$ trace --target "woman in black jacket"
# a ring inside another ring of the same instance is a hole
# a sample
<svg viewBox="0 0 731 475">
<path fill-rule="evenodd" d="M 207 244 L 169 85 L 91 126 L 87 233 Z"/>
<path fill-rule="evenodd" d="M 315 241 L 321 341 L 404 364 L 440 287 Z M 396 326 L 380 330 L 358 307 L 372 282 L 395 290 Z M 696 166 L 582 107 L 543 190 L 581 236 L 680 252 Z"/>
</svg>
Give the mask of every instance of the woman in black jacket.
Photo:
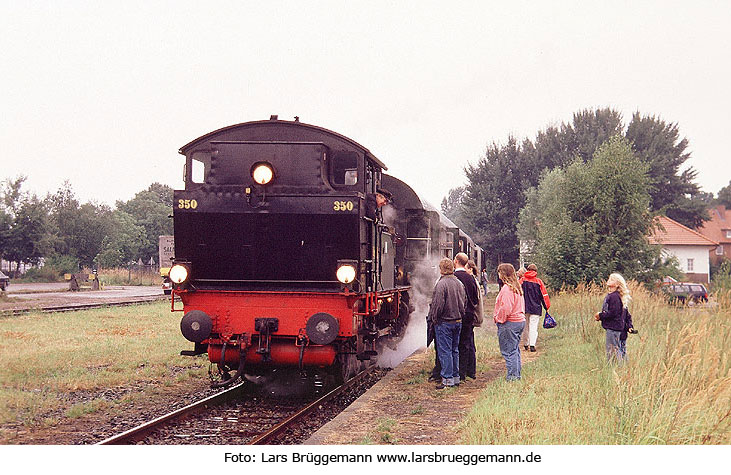
<svg viewBox="0 0 731 475">
<path fill-rule="evenodd" d="M 625 280 L 619 273 L 614 273 L 609 276 L 606 284 L 610 292 L 605 298 L 601 312 L 596 313 L 594 317 L 596 321 L 601 321 L 602 327 L 606 330 L 605 343 L 605 348 L 608 361 L 623 361 L 626 357 L 626 346 L 621 340 L 622 333 L 626 331 L 626 315 L 628 315 L 628 305 L 631 299 L 630 293 Z"/>
</svg>

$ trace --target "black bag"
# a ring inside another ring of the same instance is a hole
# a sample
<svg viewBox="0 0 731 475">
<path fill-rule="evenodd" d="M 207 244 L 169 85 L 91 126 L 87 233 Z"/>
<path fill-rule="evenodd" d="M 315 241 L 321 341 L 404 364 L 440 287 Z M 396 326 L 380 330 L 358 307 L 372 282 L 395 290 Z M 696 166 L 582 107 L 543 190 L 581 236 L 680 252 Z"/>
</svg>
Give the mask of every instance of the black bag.
<svg viewBox="0 0 731 475">
<path fill-rule="evenodd" d="M 551 315 L 547 312 L 546 312 L 543 323 L 543 328 L 548 329 L 553 328 L 557 326 L 557 323 Z"/>
</svg>

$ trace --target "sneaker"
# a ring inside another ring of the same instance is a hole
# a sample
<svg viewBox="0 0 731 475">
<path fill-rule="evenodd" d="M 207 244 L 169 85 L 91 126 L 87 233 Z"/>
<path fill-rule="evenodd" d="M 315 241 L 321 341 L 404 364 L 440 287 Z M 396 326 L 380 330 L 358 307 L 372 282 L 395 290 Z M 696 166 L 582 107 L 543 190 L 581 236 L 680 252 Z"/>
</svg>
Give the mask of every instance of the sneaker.
<svg viewBox="0 0 731 475">
<path fill-rule="evenodd" d="M 536 352 L 536 350 L 535 346 L 530 346 L 530 351 L 532 352 Z"/>
<path fill-rule="evenodd" d="M 445 388 L 445 385 L 441 383 L 440 383 L 435 386 L 435 389 L 440 390 Z"/>
<path fill-rule="evenodd" d="M 465 375 L 469 378 L 473 380 L 476 380 L 476 375 Z"/>
<path fill-rule="evenodd" d="M 524 345 L 524 349 L 527 350 L 529 349 L 529 346 L 528 345 Z"/>
</svg>

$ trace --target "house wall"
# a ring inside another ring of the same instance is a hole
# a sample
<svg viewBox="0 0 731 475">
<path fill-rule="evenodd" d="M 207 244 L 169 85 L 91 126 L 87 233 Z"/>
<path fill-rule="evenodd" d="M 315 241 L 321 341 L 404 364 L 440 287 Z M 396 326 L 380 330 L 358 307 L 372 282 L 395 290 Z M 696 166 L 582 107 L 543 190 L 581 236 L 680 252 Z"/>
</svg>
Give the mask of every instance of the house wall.
<svg viewBox="0 0 731 475">
<path fill-rule="evenodd" d="M 675 256 L 679 262 L 681 271 L 685 274 L 690 281 L 710 283 L 709 276 L 710 268 L 708 247 L 700 246 L 664 245 L 663 252 L 666 256 L 669 255 Z M 693 259 L 693 269 L 688 268 L 688 259 Z"/>
</svg>

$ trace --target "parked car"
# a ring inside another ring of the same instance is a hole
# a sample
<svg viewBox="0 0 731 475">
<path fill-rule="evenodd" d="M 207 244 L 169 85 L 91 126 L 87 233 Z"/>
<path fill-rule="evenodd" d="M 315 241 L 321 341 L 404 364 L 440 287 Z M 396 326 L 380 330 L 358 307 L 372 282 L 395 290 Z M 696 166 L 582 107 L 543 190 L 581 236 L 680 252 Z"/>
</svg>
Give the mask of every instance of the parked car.
<svg viewBox="0 0 731 475">
<path fill-rule="evenodd" d="M 694 305 L 699 303 L 708 302 L 708 292 L 705 286 L 699 283 L 683 283 L 677 282 L 664 285 L 663 288 L 671 302 L 681 304 Z"/>
<path fill-rule="evenodd" d="M 0 271 L 0 290 L 4 291 L 7 287 L 9 284 L 9 277 Z"/>
<path fill-rule="evenodd" d="M 160 272 L 162 279 L 163 277 L 162 288 L 165 295 L 170 295 L 172 290 L 172 282 L 169 277 L 169 272 L 170 268 L 160 268 Z"/>
</svg>

